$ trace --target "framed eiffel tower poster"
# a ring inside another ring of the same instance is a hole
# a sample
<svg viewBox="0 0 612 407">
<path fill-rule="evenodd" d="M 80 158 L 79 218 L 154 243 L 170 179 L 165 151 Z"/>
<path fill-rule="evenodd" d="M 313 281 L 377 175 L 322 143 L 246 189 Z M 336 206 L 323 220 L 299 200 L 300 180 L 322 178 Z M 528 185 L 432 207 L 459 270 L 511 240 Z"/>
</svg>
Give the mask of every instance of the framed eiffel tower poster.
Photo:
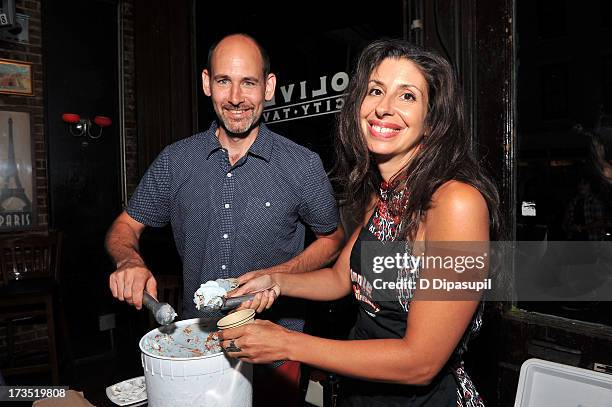
<svg viewBox="0 0 612 407">
<path fill-rule="evenodd" d="M 30 131 L 31 127 L 30 113 L 21 111 L 6 111 L 0 110 L 0 231 L 31 229 L 36 223 L 35 209 L 33 155 L 32 143 Z"/>
</svg>

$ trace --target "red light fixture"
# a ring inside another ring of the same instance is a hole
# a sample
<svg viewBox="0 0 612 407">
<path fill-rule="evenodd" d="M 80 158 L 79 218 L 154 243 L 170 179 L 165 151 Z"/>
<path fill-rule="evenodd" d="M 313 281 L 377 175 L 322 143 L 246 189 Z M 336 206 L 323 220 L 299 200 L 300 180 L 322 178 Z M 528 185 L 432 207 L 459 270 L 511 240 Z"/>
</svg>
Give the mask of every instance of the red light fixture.
<svg viewBox="0 0 612 407">
<path fill-rule="evenodd" d="M 81 118 L 80 115 L 73 113 L 63 113 L 61 117 L 64 122 L 68 125 L 70 133 L 75 137 L 81 137 L 86 135 L 91 139 L 97 139 L 101 137 L 103 128 L 108 127 L 112 125 L 112 121 L 109 117 L 97 115 L 94 117 L 93 122 L 87 118 Z M 97 131 L 92 132 L 93 126 L 97 127 Z"/>
<path fill-rule="evenodd" d="M 62 119 L 64 122 L 74 124 L 79 122 L 80 120 L 80 116 L 77 114 L 69 113 L 66 113 L 62 114 Z"/>
<path fill-rule="evenodd" d="M 100 127 L 109 127 L 112 123 L 111 119 L 109 117 L 103 116 L 98 116 L 95 116 L 93 122 Z"/>
</svg>

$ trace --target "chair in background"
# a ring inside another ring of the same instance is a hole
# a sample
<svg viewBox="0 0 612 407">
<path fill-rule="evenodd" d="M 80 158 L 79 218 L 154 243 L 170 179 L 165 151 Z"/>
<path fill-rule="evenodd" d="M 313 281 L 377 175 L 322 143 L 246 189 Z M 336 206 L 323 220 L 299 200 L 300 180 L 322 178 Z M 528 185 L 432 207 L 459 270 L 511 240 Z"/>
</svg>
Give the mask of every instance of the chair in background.
<svg viewBox="0 0 612 407">
<path fill-rule="evenodd" d="M 47 234 L 3 235 L 0 244 L 0 272 L 2 276 L 2 282 L 0 286 L 0 325 L 6 325 L 7 341 L 7 356 L 1 367 L 4 376 L 50 371 L 53 384 L 59 384 L 58 358 L 55 325 L 55 308 L 61 247 L 61 232 L 51 231 Z M 30 326 L 45 323 L 47 334 L 46 348 L 34 349 L 19 348 L 15 341 L 19 327 Z M 46 351 L 48 358 L 41 357 L 42 351 Z"/>
</svg>

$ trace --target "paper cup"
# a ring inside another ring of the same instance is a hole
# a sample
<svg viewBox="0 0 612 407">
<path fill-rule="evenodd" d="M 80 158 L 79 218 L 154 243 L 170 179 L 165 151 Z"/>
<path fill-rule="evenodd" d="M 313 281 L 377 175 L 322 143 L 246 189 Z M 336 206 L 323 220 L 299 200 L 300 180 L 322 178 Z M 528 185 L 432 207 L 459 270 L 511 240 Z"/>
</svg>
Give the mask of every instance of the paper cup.
<svg viewBox="0 0 612 407">
<path fill-rule="evenodd" d="M 251 309 L 243 309 L 230 314 L 220 319 L 217 323 L 217 327 L 221 330 L 233 328 L 249 323 L 253 321 L 255 316 L 255 311 Z"/>
</svg>

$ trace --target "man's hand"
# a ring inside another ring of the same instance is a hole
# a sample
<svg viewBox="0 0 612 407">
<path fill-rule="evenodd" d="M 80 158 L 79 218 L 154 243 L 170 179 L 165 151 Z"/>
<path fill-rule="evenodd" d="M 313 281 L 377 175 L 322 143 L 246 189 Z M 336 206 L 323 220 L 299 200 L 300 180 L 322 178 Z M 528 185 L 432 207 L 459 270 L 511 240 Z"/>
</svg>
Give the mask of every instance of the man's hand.
<svg viewBox="0 0 612 407">
<path fill-rule="evenodd" d="M 139 311 L 142 307 L 143 291 L 146 290 L 152 297 L 157 298 L 157 294 L 156 281 L 151 272 L 141 260 L 135 259 L 130 259 L 126 261 L 119 263 L 116 271 L 111 274 L 109 280 L 109 285 L 113 296 L 121 301 L 125 301 L 135 306 Z"/>
<path fill-rule="evenodd" d="M 138 242 L 145 225 L 130 217 L 124 210 L 113 223 L 107 234 L 105 241 L 107 251 L 116 264 L 116 271 L 112 273 L 109 279 L 109 286 L 114 297 L 133 305 L 138 309 L 142 308 L 143 291 L 145 290 L 157 299 L 156 281 L 140 256 Z"/>
</svg>

